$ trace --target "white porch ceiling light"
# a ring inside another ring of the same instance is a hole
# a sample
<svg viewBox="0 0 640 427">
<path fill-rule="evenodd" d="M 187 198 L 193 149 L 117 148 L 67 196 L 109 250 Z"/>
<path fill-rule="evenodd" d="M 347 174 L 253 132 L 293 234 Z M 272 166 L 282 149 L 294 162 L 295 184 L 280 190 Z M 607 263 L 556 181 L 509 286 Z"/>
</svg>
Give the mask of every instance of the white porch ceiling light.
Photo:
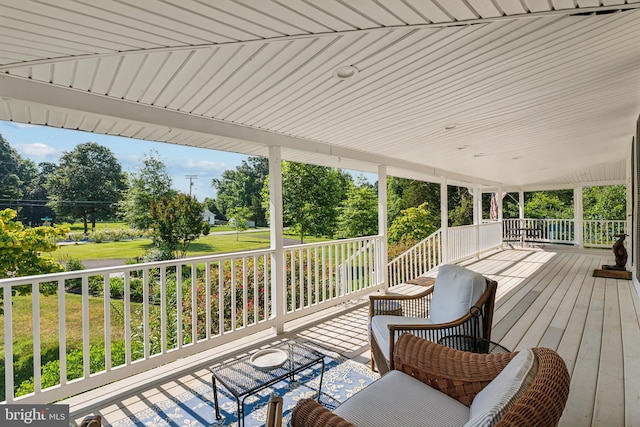
<svg viewBox="0 0 640 427">
<path fill-rule="evenodd" d="M 356 77 L 359 71 L 355 66 L 348 65 L 350 66 L 343 66 L 338 68 L 334 70 L 333 75 L 336 79 L 343 80 L 348 80 Z"/>
</svg>

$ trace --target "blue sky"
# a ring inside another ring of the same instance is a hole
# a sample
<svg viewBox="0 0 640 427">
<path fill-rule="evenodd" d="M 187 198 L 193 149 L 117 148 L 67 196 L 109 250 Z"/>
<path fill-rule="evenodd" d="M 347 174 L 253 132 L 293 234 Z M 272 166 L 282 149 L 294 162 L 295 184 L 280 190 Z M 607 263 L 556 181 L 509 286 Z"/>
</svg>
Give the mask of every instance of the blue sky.
<svg viewBox="0 0 640 427">
<path fill-rule="evenodd" d="M 156 151 L 159 157 L 165 164 L 172 179 L 174 188 L 189 195 L 189 180 L 185 175 L 198 175 L 193 181 L 192 193 L 201 201 L 206 197 L 215 198 L 216 193 L 211 184 L 212 179 L 220 177 L 225 170 L 234 169 L 249 157 L 241 154 L 162 143 L 55 128 L 10 122 L 0 120 L 0 133 L 23 158 L 30 159 L 36 163 L 45 162 L 57 163 L 64 152 L 72 151 L 76 145 L 87 142 L 95 142 L 110 149 L 126 172 L 137 172 L 140 167 L 140 161 L 144 154 Z M 354 178 L 361 175 L 372 183 L 377 181 L 377 175 L 355 171 L 349 171 Z"/>
<path fill-rule="evenodd" d="M 110 149 L 122 166 L 123 170 L 129 172 L 137 172 L 140 166 L 140 160 L 144 154 L 156 150 L 160 158 L 165 164 L 173 180 L 173 187 L 187 194 L 189 193 L 189 180 L 184 175 L 195 175 L 199 176 L 193 182 L 193 193 L 201 201 L 206 197 L 215 198 L 215 191 L 211 186 L 211 180 L 220 176 L 226 169 L 234 169 L 248 156 L 240 154 L 138 140 L 42 126 L 0 121 L 0 133 L 21 156 L 33 160 L 36 164 L 44 161 L 58 163 L 63 152 L 73 150 L 76 145 L 87 142 L 96 142 Z"/>
</svg>

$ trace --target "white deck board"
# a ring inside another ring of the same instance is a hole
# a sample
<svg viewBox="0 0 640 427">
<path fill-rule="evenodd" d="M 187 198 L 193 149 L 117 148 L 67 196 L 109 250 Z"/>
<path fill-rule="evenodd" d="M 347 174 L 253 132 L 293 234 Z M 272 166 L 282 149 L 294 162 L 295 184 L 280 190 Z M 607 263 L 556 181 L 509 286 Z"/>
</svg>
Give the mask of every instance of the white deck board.
<svg viewBox="0 0 640 427">
<path fill-rule="evenodd" d="M 611 261 L 609 252 L 562 249 L 549 247 L 511 250 L 489 254 L 483 259 L 465 261 L 466 266 L 498 281 L 498 286 L 492 339 L 513 350 L 534 346 L 545 346 L 556 350 L 563 357 L 572 376 L 571 391 L 560 426 L 640 426 L 640 325 L 638 312 L 640 304 L 632 281 L 592 278 L 592 270 Z M 100 412 L 106 424 L 128 417 L 183 392 L 210 382 L 209 370 L 202 366 L 193 368 L 193 372 L 176 376 L 165 370 L 160 381 L 141 390 L 103 398 L 100 389 L 70 399 L 72 413 L 79 419 L 88 412 Z M 289 326 L 285 335 L 272 338 L 272 342 L 287 338 L 313 341 L 363 363 L 369 364 L 369 350 L 367 338 L 368 310 L 365 299 L 347 304 L 340 310 L 334 308 L 329 317 L 320 318 L 321 312 L 308 322 Z M 255 341 L 245 340 L 224 357 L 255 348 Z M 414 285 L 392 288 L 392 292 L 407 293 L 425 289 Z M 120 381 L 118 386 L 125 391 L 136 379 Z M 261 345 L 268 345 L 269 339 L 261 341 Z"/>
</svg>

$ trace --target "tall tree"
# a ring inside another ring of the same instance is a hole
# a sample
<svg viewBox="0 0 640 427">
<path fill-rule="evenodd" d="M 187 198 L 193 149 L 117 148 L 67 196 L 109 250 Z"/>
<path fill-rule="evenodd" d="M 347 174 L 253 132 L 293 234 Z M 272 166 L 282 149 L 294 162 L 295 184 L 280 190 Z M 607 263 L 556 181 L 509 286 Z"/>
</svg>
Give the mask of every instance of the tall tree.
<svg viewBox="0 0 640 427">
<path fill-rule="evenodd" d="M 378 233 L 378 201 L 376 189 L 369 184 L 360 180 L 358 184 L 350 183 L 346 194 L 346 198 L 341 204 L 337 221 L 337 228 L 335 237 L 342 238 L 347 238 L 374 235 Z"/>
<path fill-rule="evenodd" d="M 49 192 L 51 200 L 51 205 L 58 215 L 71 215 L 82 218 L 84 225 L 84 232 L 88 233 L 88 219 L 91 219 L 92 229 L 95 229 L 96 219 L 112 216 L 116 213 L 117 203 L 122 199 L 122 193 L 126 188 L 125 176 L 119 163 L 109 149 L 96 143 L 88 142 L 77 146 L 73 151 L 63 154 L 58 167 L 50 177 L 46 187 Z"/>
<path fill-rule="evenodd" d="M 347 185 L 351 178 L 346 172 L 333 168 L 293 162 L 283 162 L 282 171 L 283 201 L 283 221 L 299 236 L 302 244 L 305 236 L 333 236 L 335 231 L 339 205 L 346 196 Z M 266 207 L 268 205 L 268 194 L 265 200 Z"/>
<path fill-rule="evenodd" d="M 198 202 L 196 198 L 179 192 L 177 196 L 171 198 L 166 196 L 162 196 L 157 199 L 152 199 L 150 205 L 150 211 L 152 222 L 152 226 L 156 234 L 155 240 L 162 250 L 166 253 L 171 252 L 174 258 L 186 256 L 190 243 L 199 237 L 202 229 L 202 213 L 204 209 L 204 205 Z"/>
<path fill-rule="evenodd" d="M 262 204 L 261 192 L 264 183 L 269 171 L 268 159 L 263 157 L 250 157 L 234 170 L 225 170 L 220 179 L 216 178 L 212 180 L 212 185 L 216 190 L 217 194 L 216 199 L 216 205 L 222 216 L 229 217 L 228 212 L 233 209 L 247 207 L 250 211 L 250 216 L 248 219 L 253 220 L 256 225 L 262 225 L 266 223 L 266 214 L 265 209 Z"/>
<path fill-rule="evenodd" d="M 22 217 L 31 225 L 40 225 L 47 222 L 51 225 L 55 222 L 55 211 L 46 205 L 49 198 L 49 194 L 46 188 L 46 184 L 50 176 L 55 170 L 57 166 L 53 163 L 47 162 L 40 162 L 38 166 L 37 176 L 28 192 L 24 197 L 22 213 Z M 50 220 L 45 220 L 45 218 L 50 218 Z"/>
<path fill-rule="evenodd" d="M 565 219 L 573 218 L 573 190 L 564 190 L 562 191 L 542 191 L 529 193 L 525 193 L 525 203 L 524 212 L 526 218 L 538 218 L 542 219 L 546 218 Z"/>
<path fill-rule="evenodd" d="M 30 190 L 30 188 L 37 175 L 37 170 L 33 162 L 22 158 L 16 150 L 0 134 L 0 208 L 7 208 L 11 207 L 19 210 L 21 200 Z"/>
<path fill-rule="evenodd" d="M 143 230 L 150 228 L 152 221 L 150 211 L 150 203 L 152 199 L 158 199 L 162 197 L 173 198 L 177 195 L 176 191 L 172 189 L 172 180 L 168 173 L 165 163 L 159 158 L 157 152 L 154 151 L 144 154 L 141 160 L 141 166 L 138 173 L 128 175 L 129 186 L 118 206 L 119 212 L 123 219 L 132 227 Z"/>
</svg>

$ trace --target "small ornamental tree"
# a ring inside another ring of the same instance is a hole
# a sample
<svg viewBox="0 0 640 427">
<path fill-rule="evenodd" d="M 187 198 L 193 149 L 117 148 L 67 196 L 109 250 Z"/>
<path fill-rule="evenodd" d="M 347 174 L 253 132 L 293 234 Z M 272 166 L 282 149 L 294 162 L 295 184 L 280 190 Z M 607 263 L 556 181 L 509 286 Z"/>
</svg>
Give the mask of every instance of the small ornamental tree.
<svg viewBox="0 0 640 427">
<path fill-rule="evenodd" d="M 202 213 L 204 209 L 204 205 L 198 202 L 196 198 L 181 193 L 172 198 L 162 196 L 158 199 L 152 199 L 150 203 L 150 213 L 156 242 L 160 248 L 164 251 L 172 253 L 174 257 L 184 257 L 187 253 L 190 242 L 195 240 L 200 237 L 202 226 Z"/>
<path fill-rule="evenodd" d="M 433 216 L 428 207 L 426 202 L 416 207 L 409 208 L 401 211 L 400 216 L 395 219 L 389 229 L 389 242 L 398 242 L 404 239 L 418 241 L 427 237 L 437 230 L 433 223 Z"/>
<path fill-rule="evenodd" d="M 39 256 L 43 252 L 51 252 L 57 249 L 55 238 L 65 236 L 68 231 L 54 227 L 43 227 L 25 228 L 21 222 L 13 221 L 17 214 L 16 210 L 6 209 L 0 212 L 0 251 L 2 255 L 0 259 L 0 278 L 16 277 L 51 273 L 64 271 L 64 267 L 52 259 Z"/>
<path fill-rule="evenodd" d="M 237 207 L 230 210 L 228 214 L 230 217 L 229 224 L 236 229 L 236 241 L 238 241 L 239 236 L 239 232 L 248 229 L 248 219 L 251 214 L 250 209 L 245 207 Z"/>
</svg>

